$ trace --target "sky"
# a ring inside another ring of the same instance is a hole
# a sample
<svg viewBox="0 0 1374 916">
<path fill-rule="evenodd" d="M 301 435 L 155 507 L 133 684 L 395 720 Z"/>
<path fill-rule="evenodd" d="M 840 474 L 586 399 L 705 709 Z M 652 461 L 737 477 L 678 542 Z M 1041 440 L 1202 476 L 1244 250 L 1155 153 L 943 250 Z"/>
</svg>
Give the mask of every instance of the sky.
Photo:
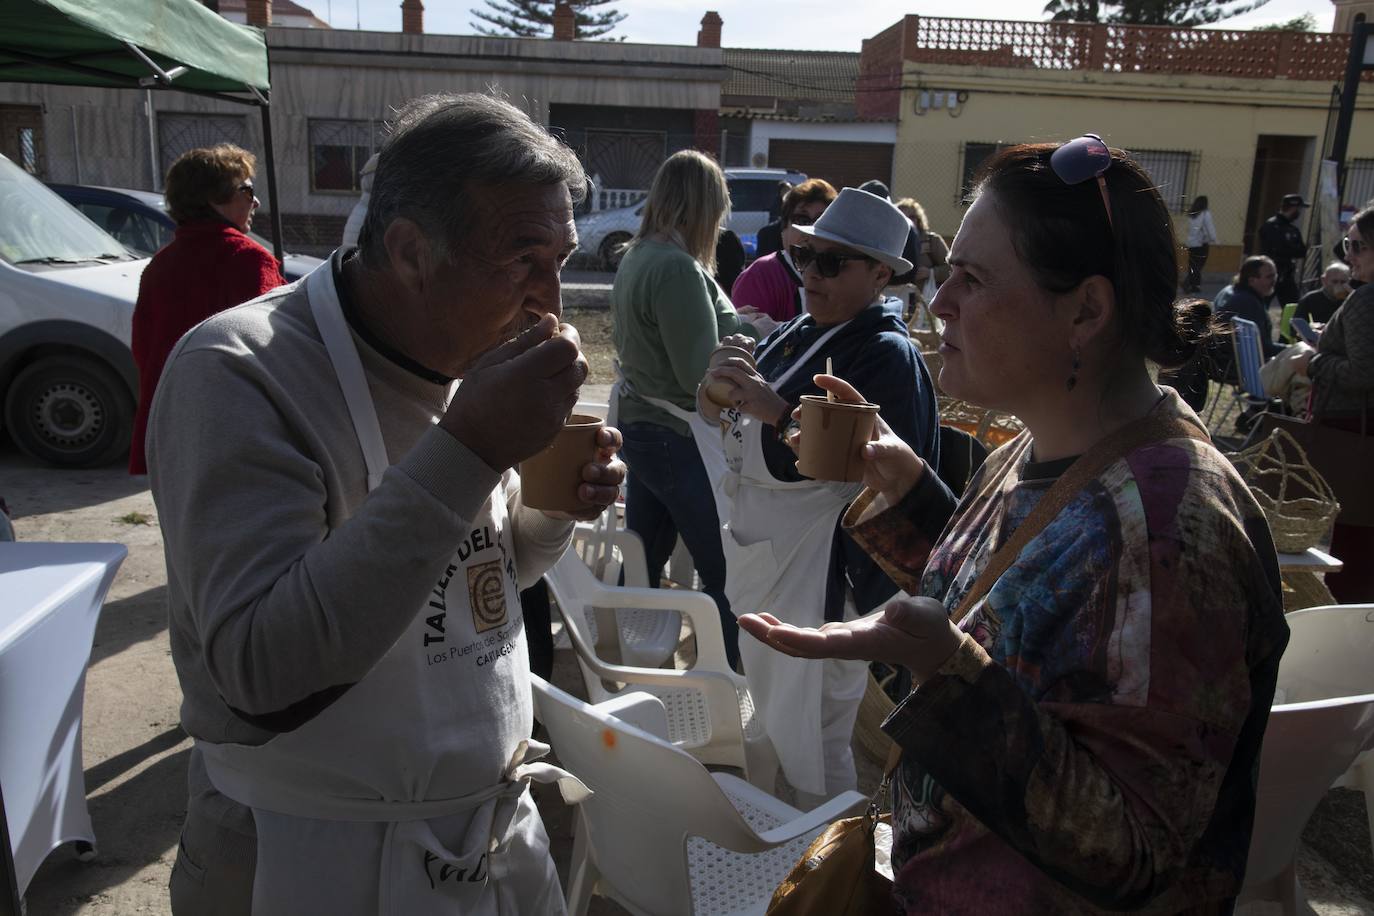
<svg viewBox="0 0 1374 916">
<path fill-rule="evenodd" d="M 611 6 L 629 15 L 613 34 L 637 43 L 694 44 L 701 17 L 709 9 L 715 9 L 723 19 L 723 46 L 740 47 L 859 51 L 862 39 L 873 36 L 908 14 L 992 19 L 1041 20 L 1044 0 L 925 0 L 918 7 L 902 0 L 868 0 L 852 4 L 830 0 L 793 0 L 785 4 L 743 0 L 612 0 Z M 400 0 L 295 0 L 338 29 L 400 30 Z M 1318 30 L 1330 30 L 1335 15 L 1331 0 L 1271 0 L 1259 9 L 1217 25 L 1221 28 L 1244 28 L 1291 19 L 1308 11 L 1314 14 Z M 469 9 L 486 7 L 484 0 L 424 0 L 426 32 L 454 34 L 475 34 Z"/>
</svg>

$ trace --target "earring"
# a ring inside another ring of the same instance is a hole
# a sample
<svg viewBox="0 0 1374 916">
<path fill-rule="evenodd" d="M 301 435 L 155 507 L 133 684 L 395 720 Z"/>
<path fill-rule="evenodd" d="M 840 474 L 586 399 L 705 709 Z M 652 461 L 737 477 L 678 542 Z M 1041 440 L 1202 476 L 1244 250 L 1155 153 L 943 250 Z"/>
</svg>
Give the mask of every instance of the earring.
<svg viewBox="0 0 1374 916">
<path fill-rule="evenodd" d="M 1080 351 L 1076 347 L 1073 352 L 1072 367 L 1071 373 L 1067 380 L 1066 385 L 1067 390 L 1072 392 L 1076 386 L 1078 379 L 1078 374 L 1080 367 Z"/>
</svg>

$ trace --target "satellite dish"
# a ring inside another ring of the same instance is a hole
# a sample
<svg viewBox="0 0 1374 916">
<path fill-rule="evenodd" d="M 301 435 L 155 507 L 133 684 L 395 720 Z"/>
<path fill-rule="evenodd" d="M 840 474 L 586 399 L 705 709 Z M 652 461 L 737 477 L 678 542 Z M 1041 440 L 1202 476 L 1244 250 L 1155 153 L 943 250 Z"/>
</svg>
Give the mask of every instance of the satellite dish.
<svg viewBox="0 0 1374 916">
<path fill-rule="evenodd" d="M 762 168 L 767 166 L 767 155 L 762 152 L 755 152 L 751 159 L 752 166 L 756 168 Z"/>
</svg>

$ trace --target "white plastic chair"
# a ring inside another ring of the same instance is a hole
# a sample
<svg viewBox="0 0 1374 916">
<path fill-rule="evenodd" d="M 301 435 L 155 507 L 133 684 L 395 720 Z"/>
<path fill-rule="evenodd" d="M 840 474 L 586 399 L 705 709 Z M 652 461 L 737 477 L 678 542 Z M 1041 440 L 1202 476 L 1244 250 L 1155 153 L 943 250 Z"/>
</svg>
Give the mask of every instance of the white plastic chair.
<svg viewBox="0 0 1374 916">
<path fill-rule="evenodd" d="M 678 589 L 656 589 L 609 586 L 598 580 L 574 554 L 567 553 L 544 575 L 564 622 L 591 701 L 597 704 L 634 688 L 657 696 L 666 708 L 668 739 L 704 763 L 742 768 L 748 780 L 768 792 L 773 791 L 778 765 L 776 754 L 756 714 L 745 679 L 731 670 L 726 659 L 717 606 L 711 598 L 703 593 Z M 608 662 L 595 652 L 595 643 L 586 625 L 589 610 L 627 608 L 645 611 L 677 612 L 690 619 L 696 639 L 697 661 L 691 670 L 639 667 Z"/>
<path fill-rule="evenodd" d="M 571 916 L 585 916 L 593 894 L 610 897 L 638 916 L 762 916 L 775 889 L 811 841 L 828 823 L 859 810 L 868 801 L 860 792 L 848 791 L 805 814 L 729 774 L 707 772 L 700 762 L 663 739 L 667 718 L 658 699 L 636 691 L 595 708 L 532 676 L 537 716 L 548 730 L 558 761 L 587 785 L 594 794 L 580 804 L 566 896 Z"/>
<path fill-rule="evenodd" d="M 1311 913 L 1296 875 L 1295 862 L 1302 831 L 1314 810 L 1332 785 L 1352 784 L 1366 790 L 1367 810 L 1374 777 L 1365 759 L 1374 743 L 1374 672 L 1369 663 L 1374 645 L 1374 605 L 1312 607 L 1286 615 L 1292 635 L 1280 665 L 1275 701 L 1268 722 L 1261 756 L 1255 823 L 1241 902 L 1252 900 L 1279 900 L 1286 914 Z"/>
<path fill-rule="evenodd" d="M 659 667 L 671 659 L 680 642 L 682 618 L 677 613 L 637 608 L 597 609 L 586 617 L 589 640 L 599 655 L 605 655 L 610 647 L 614 646 L 622 663 L 638 667 Z M 623 572 L 625 585 L 632 587 L 648 587 L 648 579 L 643 546 L 638 535 L 618 526 L 616 508 L 613 504 L 594 522 L 580 523 L 575 528 L 574 545 L 583 562 L 607 585 L 617 585 Z"/>
</svg>

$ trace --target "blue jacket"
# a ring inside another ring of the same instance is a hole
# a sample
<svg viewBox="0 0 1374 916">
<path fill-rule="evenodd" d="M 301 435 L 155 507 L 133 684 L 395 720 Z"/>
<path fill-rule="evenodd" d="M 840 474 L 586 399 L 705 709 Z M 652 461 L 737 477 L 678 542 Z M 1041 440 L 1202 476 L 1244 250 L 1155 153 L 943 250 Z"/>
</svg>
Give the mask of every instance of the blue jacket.
<svg viewBox="0 0 1374 916">
<path fill-rule="evenodd" d="M 939 468 L 939 419 L 932 381 L 927 368 L 902 319 L 901 301 L 890 298 L 861 312 L 787 380 L 777 393 L 795 407 L 803 395 L 825 393 L 813 383 L 813 375 L 825 373 L 827 356 L 833 361 L 834 374 L 852 384 L 872 403 L 880 404 L 882 419 L 933 468 Z M 827 619 L 841 619 L 846 577 L 853 590 L 859 613 L 867 613 L 891 598 L 898 588 L 867 554 L 837 525 L 826 598 Z M 773 332 L 759 344 L 759 373 L 768 381 L 780 377 L 828 328 L 818 328 L 810 314 L 802 314 Z M 763 452 L 769 470 L 778 480 L 805 480 L 796 470 L 794 454 L 770 426 L 762 432 Z M 769 346 L 784 334 L 787 338 L 777 347 Z"/>
<path fill-rule="evenodd" d="M 1214 313 L 1217 318 L 1224 320 L 1233 315 L 1254 322 L 1259 328 L 1265 359 L 1271 358 L 1283 350 L 1284 346 L 1275 342 L 1273 338 L 1273 329 L 1267 306 L 1249 286 L 1232 284 L 1220 291 L 1214 302 Z"/>
</svg>

